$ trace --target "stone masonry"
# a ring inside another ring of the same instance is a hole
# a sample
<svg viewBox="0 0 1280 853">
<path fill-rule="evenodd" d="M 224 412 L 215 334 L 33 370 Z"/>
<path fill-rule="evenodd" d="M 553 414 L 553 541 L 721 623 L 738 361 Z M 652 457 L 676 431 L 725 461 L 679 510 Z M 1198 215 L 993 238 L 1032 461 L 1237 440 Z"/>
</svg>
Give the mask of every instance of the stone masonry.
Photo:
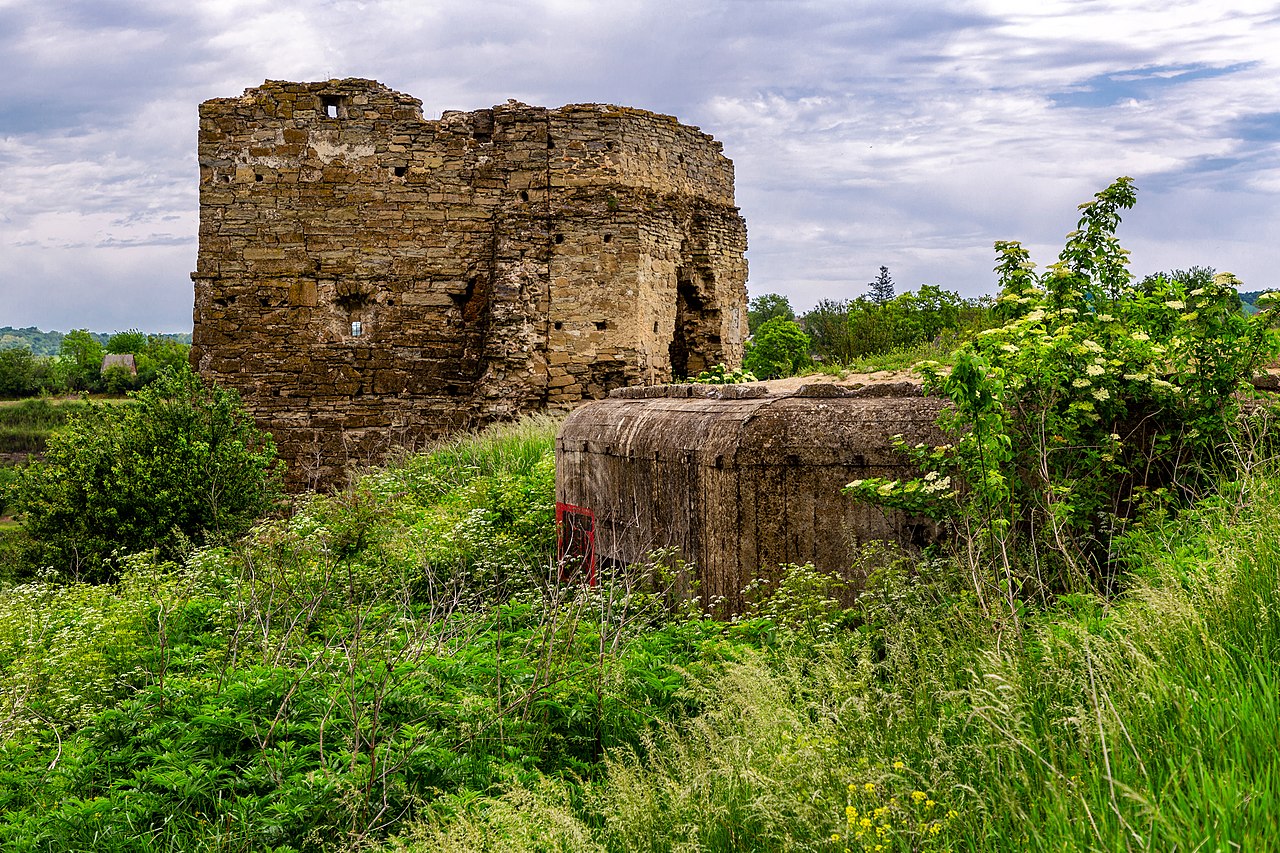
<svg viewBox="0 0 1280 853">
<path fill-rule="evenodd" d="M 199 108 L 200 242 L 195 282 L 193 365 L 206 377 L 237 389 L 261 426 L 273 432 L 295 486 L 334 481 L 349 463 L 375 460 L 387 450 L 535 410 L 564 410 L 623 386 L 669 382 L 720 362 L 739 365 L 746 325 L 746 226 L 734 204 L 732 165 L 713 138 L 666 115 L 594 103 L 550 109 L 516 103 L 424 121 L 420 101 L 370 80 L 348 79 L 317 83 L 269 81 L 237 98 L 208 100 Z"/>
</svg>

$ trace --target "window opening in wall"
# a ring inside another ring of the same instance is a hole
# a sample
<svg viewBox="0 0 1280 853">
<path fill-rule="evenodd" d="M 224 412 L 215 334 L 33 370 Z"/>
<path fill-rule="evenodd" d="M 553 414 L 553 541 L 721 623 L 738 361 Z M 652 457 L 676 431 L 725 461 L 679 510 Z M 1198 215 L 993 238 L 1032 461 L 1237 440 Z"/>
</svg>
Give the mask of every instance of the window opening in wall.
<svg viewBox="0 0 1280 853">
<path fill-rule="evenodd" d="M 554 242 L 557 244 L 563 244 L 565 239 L 564 235 L 560 233 L 555 234 Z"/>
<path fill-rule="evenodd" d="M 352 337 L 360 337 L 363 333 L 363 325 L 361 321 L 351 321 L 351 333 Z"/>
<path fill-rule="evenodd" d="M 584 581 L 591 586 L 597 586 L 594 523 L 594 514 L 590 509 L 556 502 L 557 550 L 560 582 Z"/>
<path fill-rule="evenodd" d="M 255 176 L 255 182 L 261 182 L 264 180 L 264 176 L 260 173 L 256 173 Z"/>
<path fill-rule="evenodd" d="M 653 332 L 654 334 L 658 334 L 659 330 L 659 323 L 658 321 L 654 321 L 653 326 Z"/>
<path fill-rule="evenodd" d="M 595 329 L 602 331 L 607 329 L 607 320 L 595 321 Z"/>
<path fill-rule="evenodd" d="M 393 171 L 395 177 L 404 177 L 407 171 L 407 166 L 394 166 Z"/>
<path fill-rule="evenodd" d="M 340 96 L 332 95 L 321 95 L 322 112 L 326 117 L 335 119 L 344 117 L 343 100 Z"/>
<path fill-rule="evenodd" d="M 530 198 L 529 193 L 526 191 L 522 190 L 519 195 L 521 202 L 528 202 Z"/>
</svg>

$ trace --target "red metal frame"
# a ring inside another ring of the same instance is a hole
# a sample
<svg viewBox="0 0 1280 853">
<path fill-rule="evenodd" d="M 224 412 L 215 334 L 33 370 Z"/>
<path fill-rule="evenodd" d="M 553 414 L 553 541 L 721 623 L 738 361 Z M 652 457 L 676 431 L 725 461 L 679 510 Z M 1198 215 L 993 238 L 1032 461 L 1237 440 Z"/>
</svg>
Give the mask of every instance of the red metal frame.
<svg viewBox="0 0 1280 853">
<path fill-rule="evenodd" d="M 598 586 L 595 546 L 595 524 L 594 513 L 587 508 L 556 502 L 557 550 L 560 582 L 571 582 L 585 574 L 587 585 Z"/>
</svg>

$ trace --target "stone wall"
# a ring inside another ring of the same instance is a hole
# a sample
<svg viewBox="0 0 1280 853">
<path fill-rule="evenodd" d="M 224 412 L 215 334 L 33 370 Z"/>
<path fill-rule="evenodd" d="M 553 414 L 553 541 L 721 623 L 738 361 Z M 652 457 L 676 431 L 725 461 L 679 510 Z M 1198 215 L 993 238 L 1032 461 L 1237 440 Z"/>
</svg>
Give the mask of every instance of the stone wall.
<svg viewBox="0 0 1280 853">
<path fill-rule="evenodd" d="M 732 164 L 711 137 L 670 117 L 614 106 L 577 105 L 548 109 L 516 103 L 424 121 L 420 101 L 369 80 L 349 79 L 315 83 L 268 82 L 236 98 L 210 100 L 200 106 L 200 246 L 195 281 L 193 362 L 202 375 L 238 389 L 260 424 L 274 433 L 296 486 L 332 481 L 349 462 L 377 459 L 388 449 L 539 409 L 563 410 L 622 386 L 665 382 L 718 362 L 739 364 L 746 324 L 746 226 L 734 205 Z"/>
</svg>

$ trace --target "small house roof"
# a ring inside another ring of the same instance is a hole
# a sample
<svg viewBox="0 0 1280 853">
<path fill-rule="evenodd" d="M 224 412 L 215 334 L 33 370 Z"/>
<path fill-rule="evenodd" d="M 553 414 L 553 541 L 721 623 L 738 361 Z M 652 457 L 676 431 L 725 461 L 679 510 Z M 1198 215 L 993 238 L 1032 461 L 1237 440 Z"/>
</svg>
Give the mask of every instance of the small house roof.
<svg viewBox="0 0 1280 853">
<path fill-rule="evenodd" d="M 105 354 L 100 372 L 105 374 L 109 368 L 116 366 L 122 367 L 126 369 L 133 375 L 137 376 L 137 369 L 135 360 L 135 356 L 131 353 L 123 354 Z"/>
</svg>

